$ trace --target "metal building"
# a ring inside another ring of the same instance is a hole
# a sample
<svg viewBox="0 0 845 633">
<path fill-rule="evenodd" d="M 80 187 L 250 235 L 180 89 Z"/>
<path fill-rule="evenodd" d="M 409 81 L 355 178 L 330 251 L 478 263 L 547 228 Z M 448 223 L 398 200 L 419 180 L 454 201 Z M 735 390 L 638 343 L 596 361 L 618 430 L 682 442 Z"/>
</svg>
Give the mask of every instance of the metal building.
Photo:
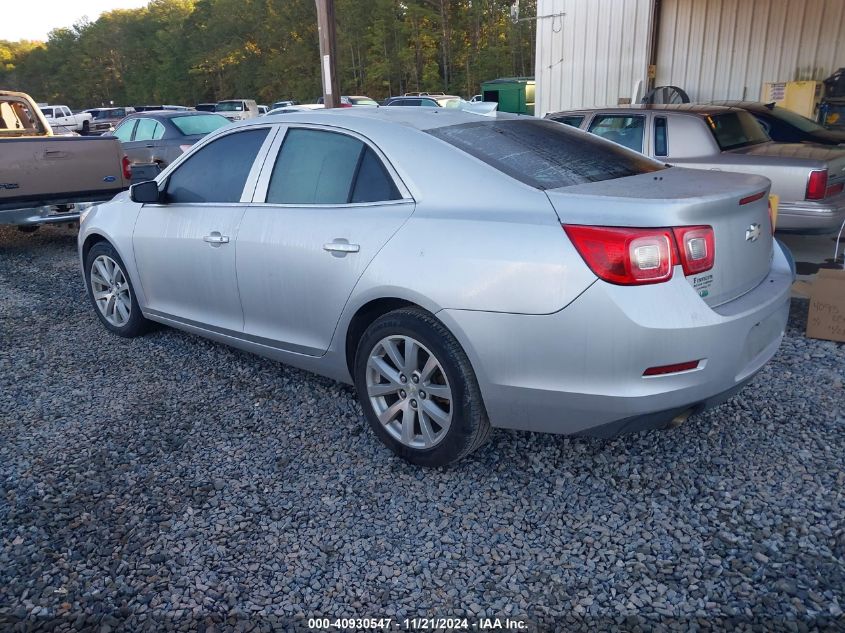
<svg viewBox="0 0 845 633">
<path fill-rule="evenodd" d="M 718 99 L 759 99 L 765 82 L 823 79 L 845 64 L 845 0 L 538 0 L 536 58 L 536 114 L 577 107 L 602 106 L 639 100 L 650 85 L 675 85 L 683 88 L 694 102 Z"/>
</svg>

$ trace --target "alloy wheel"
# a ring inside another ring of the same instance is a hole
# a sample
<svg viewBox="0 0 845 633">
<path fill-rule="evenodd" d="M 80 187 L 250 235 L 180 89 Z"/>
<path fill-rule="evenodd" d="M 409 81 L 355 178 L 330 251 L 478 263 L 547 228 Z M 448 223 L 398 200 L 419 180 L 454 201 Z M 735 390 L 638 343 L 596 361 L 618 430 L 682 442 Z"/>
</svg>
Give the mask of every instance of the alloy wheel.
<svg viewBox="0 0 845 633">
<path fill-rule="evenodd" d="M 446 436 L 452 421 L 453 405 L 453 394 L 443 367 L 431 351 L 412 337 L 394 334 L 383 339 L 374 346 L 367 360 L 366 385 L 369 399 L 380 422 L 389 434 L 404 445 L 415 449 L 428 449 L 434 447 Z"/>
<path fill-rule="evenodd" d="M 116 327 L 122 327 L 129 321 L 131 313 L 131 293 L 128 281 L 119 264 L 113 259 L 106 255 L 100 255 L 93 261 L 90 273 L 90 281 L 92 293 L 96 304 L 100 312 L 107 322 Z"/>
</svg>

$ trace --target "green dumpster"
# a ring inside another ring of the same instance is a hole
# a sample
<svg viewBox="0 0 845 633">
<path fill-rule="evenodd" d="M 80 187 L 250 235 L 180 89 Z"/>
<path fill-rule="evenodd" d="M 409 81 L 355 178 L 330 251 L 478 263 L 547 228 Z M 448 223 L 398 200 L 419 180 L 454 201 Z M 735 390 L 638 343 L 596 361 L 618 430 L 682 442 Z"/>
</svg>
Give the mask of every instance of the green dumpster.
<svg viewBox="0 0 845 633">
<path fill-rule="evenodd" d="M 521 114 L 534 114 L 535 82 L 534 77 L 515 77 L 511 78 L 501 78 L 481 83 L 483 101 L 499 103 L 498 111 Z"/>
</svg>

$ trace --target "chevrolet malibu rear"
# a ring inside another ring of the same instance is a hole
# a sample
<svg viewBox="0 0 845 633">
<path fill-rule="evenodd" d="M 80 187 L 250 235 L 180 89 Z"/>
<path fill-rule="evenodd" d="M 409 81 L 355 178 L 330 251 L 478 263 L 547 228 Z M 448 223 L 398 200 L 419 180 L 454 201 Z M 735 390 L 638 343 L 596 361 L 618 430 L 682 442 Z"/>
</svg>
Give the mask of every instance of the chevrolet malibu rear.
<svg viewBox="0 0 845 633">
<path fill-rule="evenodd" d="M 107 330 L 122 336 L 138 336 L 150 319 L 353 384 L 373 432 L 392 451 L 416 465 L 444 465 L 463 458 L 485 443 L 494 427 L 606 437 L 679 423 L 737 393 L 777 351 L 786 326 L 792 271 L 787 257 L 772 237 L 766 178 L 671 168 L 603 139 L 549 121 L 500 114 L 489 118 L 456 111 L 364 108 L 265 117 L 211 134 L 156 178 L 90 213 L 80 228 L 80 254 L 91 303 Z M 251 144 L 238 163 L 243 168 L 231 201 L 207 200 L 219 183 L 235 181 L 221 156 L 230 155 L 240 133 Z M 179 257 L 195 267 L 174 279 Z"/>
</svg>

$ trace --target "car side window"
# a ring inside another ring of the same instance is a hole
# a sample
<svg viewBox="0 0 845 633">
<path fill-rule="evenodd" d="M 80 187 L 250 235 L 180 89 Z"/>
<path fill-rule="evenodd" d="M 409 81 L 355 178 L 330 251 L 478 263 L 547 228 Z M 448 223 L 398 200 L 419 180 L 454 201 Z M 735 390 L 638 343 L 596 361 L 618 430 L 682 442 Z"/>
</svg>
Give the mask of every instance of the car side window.
<svg viewBox="0 0 845 633">
<path fill-rule="evenodd" d="M 164 126 L 160 123 L 152 119 L 143 118 L 138 120 L 134 141 L 158 140 L 164 135 Z"/>
<path fill-rule="evenodd" d="M 760 117 L 755 116 L 756 119 L 761 126 L 765 131 L 767 134 L 771 136 L 771 126 L 768 121 Z"/>
<path fill-rule="evenodd" d="M 589 131 L 599 136 L 639 152 L 643 150 L 643 140 L 644 116 L 634 115 L 597 114 L 590 124 Z"/>
<path fill-rule="evenodd" d="M 359 140 L 345 134 L 316 130 L 294 128 L 287 132 L 272 172 L 265 202 L 276 204 L 341 204 L 371 202 L 400 199 L 401 195 L 378 157 L 372 150 Z"/>
<path fill-rule="evenodd" d="M 668 156 L 667 122 L 666 117 L 655 117 L 654 122 L 654 152 L 655 156 L 662 157 Z"/>
<path fill-rule="evenodd" d="M 204 146 L 187 158 L 168 179 L 166 191 L 166 202 L 171 203 L 232 203 L 239 202 L 249 173 L 269 130 L 265 127 L 228 134 L 217 139 Z"/>
<path fill-rule="evenodd" d="M 565 115 L 567 116 L 553 117 L 549 117 L 554 121 L 568 125 L 579 129 L 584 119 L 584 115 Z"/>
<path fill-rule="evenodd" d="M 123 142 L 128 142 L 131 140 L 133 131 L 137 123 L 137 119 L 133 119 L 120 124 L 115 130 L 113 135 Z"/>
</svg>

